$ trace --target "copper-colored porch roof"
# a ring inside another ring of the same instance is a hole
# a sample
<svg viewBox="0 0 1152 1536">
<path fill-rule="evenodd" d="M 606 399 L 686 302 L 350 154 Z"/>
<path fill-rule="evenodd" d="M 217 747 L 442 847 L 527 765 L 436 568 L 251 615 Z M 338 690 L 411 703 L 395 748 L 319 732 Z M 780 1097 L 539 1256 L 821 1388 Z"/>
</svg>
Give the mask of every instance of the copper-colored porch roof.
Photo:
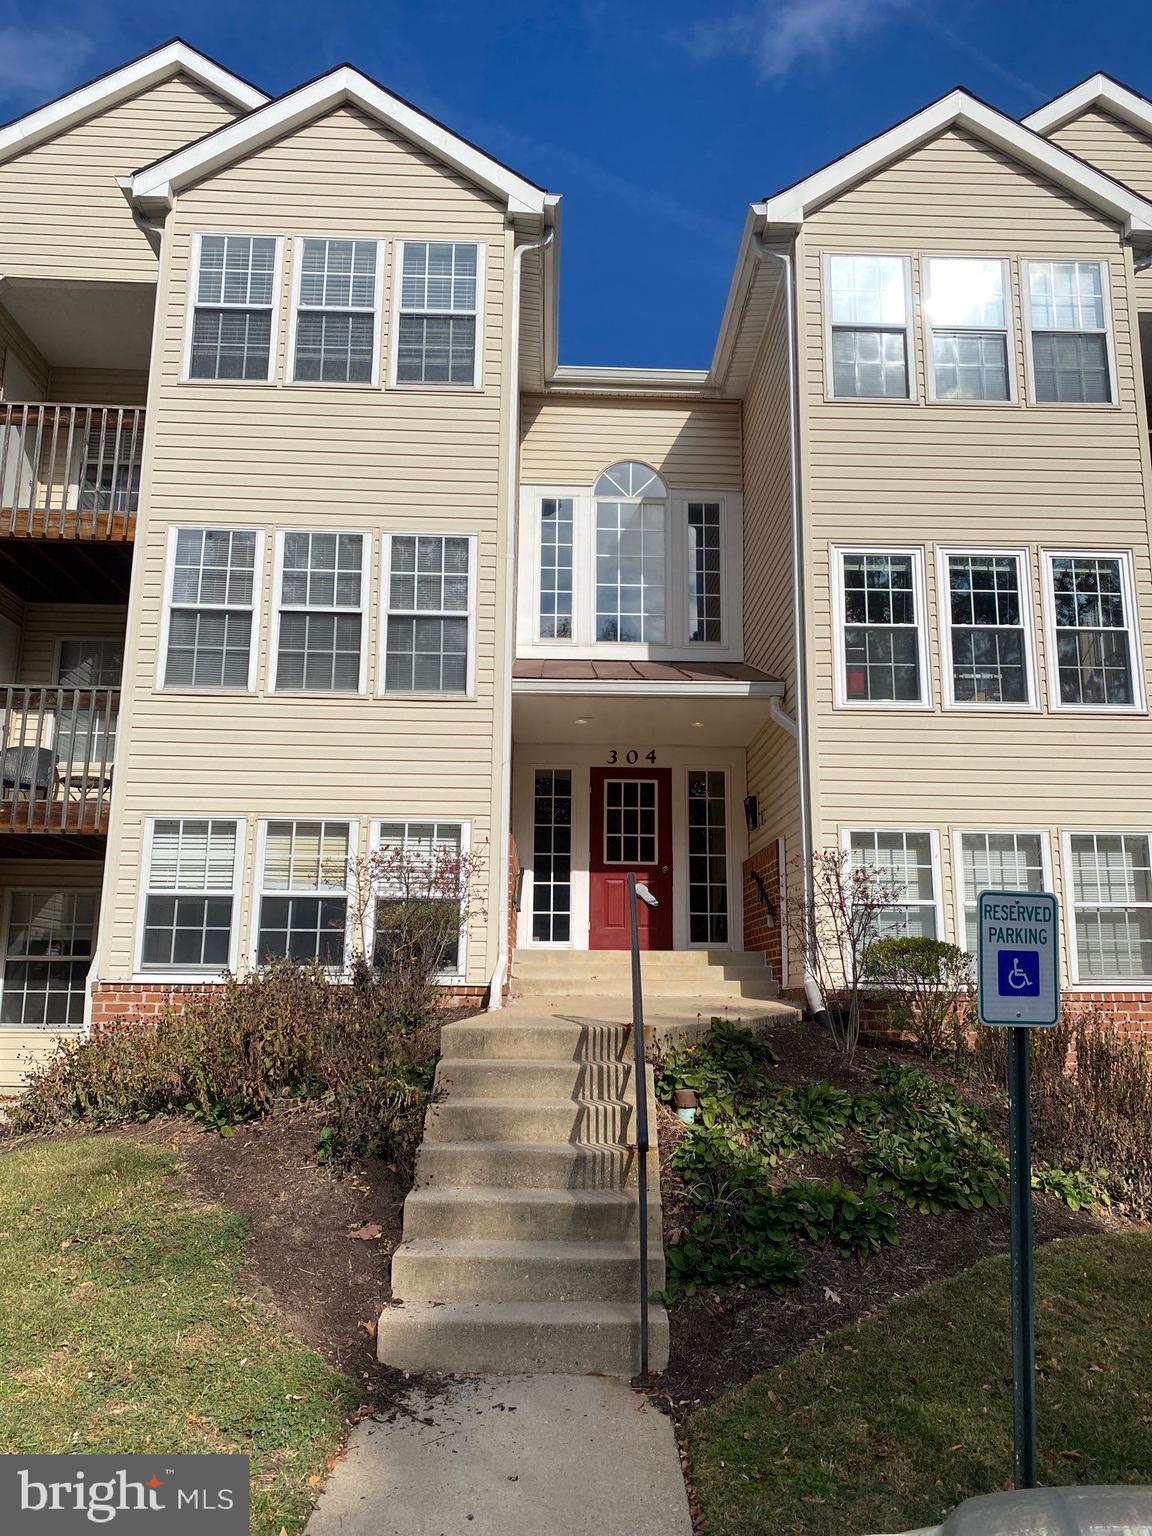
<svg viewBox="0 0 1152 1536">
<path fill-rule="evenodd" d="M 778 679 L 759 669 L 743 663 L 732 663 L 559 659 L 519 659 L 514 662 L 513 677 L 518 680 L 586 682 L 705 683 L 780 683 Z"/>
</svg>

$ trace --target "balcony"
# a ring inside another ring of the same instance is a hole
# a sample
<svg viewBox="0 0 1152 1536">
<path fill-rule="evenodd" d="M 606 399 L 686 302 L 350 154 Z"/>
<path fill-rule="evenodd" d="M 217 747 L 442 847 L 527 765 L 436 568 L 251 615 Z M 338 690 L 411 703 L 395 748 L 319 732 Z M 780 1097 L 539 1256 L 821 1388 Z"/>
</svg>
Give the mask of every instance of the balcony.
<svg viewBox="0 0 1152 1536">
<path fill-rule="evenodd" d="M 36 685 L 0 687 L 3 716 L 0 761 L 0 839 L 7 835 L 48 834 L 103 838 L 107 832 L 120 696 L 119 688 L 70 688 Z"/>
<path fill-rule="evenodd" d="M 124 544 L 133 540 L 138 505 L 145 418 L 144 409 L 113 406 L 35 403 L 1 403 L 0 408 L 0 539 L 26 538 Z"/>
</svg>

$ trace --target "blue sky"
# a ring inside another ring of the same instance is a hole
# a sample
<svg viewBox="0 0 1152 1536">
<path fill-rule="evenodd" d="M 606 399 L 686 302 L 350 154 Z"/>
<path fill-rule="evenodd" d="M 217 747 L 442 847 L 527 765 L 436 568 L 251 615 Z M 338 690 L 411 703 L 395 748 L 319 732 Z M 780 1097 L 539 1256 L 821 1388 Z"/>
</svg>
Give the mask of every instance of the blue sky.
<svg viewBox="0 0 1152 1536">
<path fill-rule="evenodd" d="M 570 0 L 524 4 L 499 0 L 289 0 L 258 7 L 227 0 L 104 0 L 95 8 L 86 0 L 26 0 L 15 23 L 0 24 L 0 121 L 178 34 L 273 94 L 347 59 L 565 199 L 560 356 L 567 363 L 701 367 L 708 363 L 747 203 L 803 176 L 959 83 L 1017 117 L 1099 68 L 1152 95 L 1152 34 L 1145 0 L 1110 0 L 1086 11 L 1081 0 L 777 0 Z"/>
</svg>

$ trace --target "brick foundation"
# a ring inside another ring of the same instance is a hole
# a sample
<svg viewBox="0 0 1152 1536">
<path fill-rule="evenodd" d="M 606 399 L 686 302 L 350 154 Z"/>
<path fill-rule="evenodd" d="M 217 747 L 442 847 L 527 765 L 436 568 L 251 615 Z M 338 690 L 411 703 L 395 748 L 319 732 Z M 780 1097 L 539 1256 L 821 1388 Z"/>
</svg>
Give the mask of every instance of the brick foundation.
<svg viewBox="0 0 1152 1536">
<path fill-rule="evenodd" d="M 765 952 L 773 976 L 779 981 L 783 976 L 783 945 L 781 873 L 778 841 L 774 839 L 744 861 L 742 868 L 744 927 L 744 947 L 746 951 L 761 950 Z M 753 873 L 759 877 L 775 915 L 775 921 L 769 908 L 761 898 Z"/>
<path fill-rule="evenodd" d="M 93 1026 L 106 1025 L 117 1021 L 154 1022 L 165 1012 L 182 1007 L 195 998 L 207 996 L 221 989 L 217 983 L 174 984 L 159 982 L 95 982 L 92 987 L 91 1022 Z M 438 1003 L 445 1008 L 483 1008 L 487 1004 L 489 988 L 484 984 L 441 986 L 438 995 Z"/>
<path fill-rule="evenodd" d="M 509 894 L 507 922 L 508 965 L 503 990 L 503 997 L 506 1002 L 510 995 L 514 960 L 517 947 L 519 911 L 517 902 L 521 867 L 515 836 L 509 836 Z"/>
</svg>

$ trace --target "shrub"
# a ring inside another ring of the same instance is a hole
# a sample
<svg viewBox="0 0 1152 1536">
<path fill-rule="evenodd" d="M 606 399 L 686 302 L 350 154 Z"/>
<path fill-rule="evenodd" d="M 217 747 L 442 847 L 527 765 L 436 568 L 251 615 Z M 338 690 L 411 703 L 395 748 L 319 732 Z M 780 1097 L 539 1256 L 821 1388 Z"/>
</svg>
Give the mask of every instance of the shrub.
<svg viewBox="0 0 1152 1536">
<path fill-rule="evenodd" d="M 956 946 L 929 937 L 905 935 L 882 938 L 869 945 L 864 962 L 870 979 L 893 995 L 888 1017 L 893 1026 L 911 1031 L 923 1051 L 930 1057 L 961 1051 L 967 1036 L 967 1003 L 971 989 L 971 958 Z"/>
</svg>

